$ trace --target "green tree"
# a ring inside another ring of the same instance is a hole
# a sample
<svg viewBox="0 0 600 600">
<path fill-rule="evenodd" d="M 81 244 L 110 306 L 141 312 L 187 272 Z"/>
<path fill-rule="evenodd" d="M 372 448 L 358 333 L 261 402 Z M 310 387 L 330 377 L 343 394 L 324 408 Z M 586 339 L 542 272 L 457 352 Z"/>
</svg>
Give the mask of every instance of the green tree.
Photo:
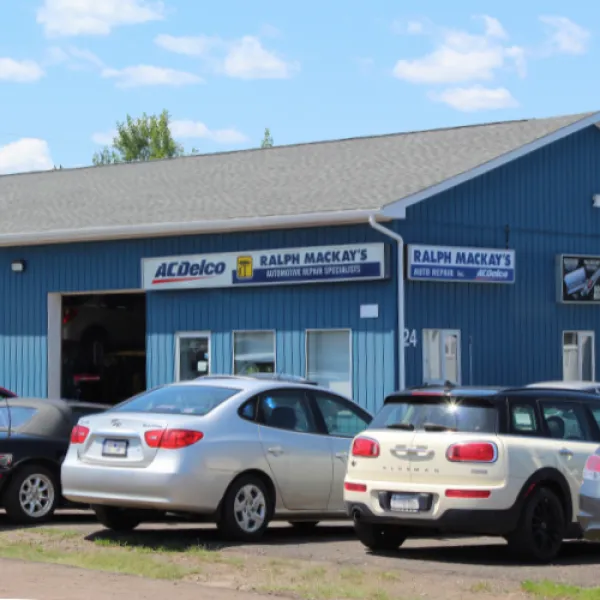
<svg viewBox="0 0 600 600">
<path fill-rule="evenodd" d="M 269 148 L 273 147 L 274 143 L 269 128 L 265 128 L 264 135 L 263 139 L 261 143 L 261 148 Z"/>
<path fill-rule="evenodd" d="M 107 146 L 100 151 L 95 153 L 92 160 L 94 165 L 102 165 L 126 162 L 146 161 L 181 156 L 185 154 L 184 147 L 175 141 L 170 130 L 170 116 L 167 110 L 163 110 L 160 115 L 148 115 L 144 113 L 139 117 L 134 119 L 128 114 L 125 121 L 117 123 L 117 132 L 111 147 Z"/>
</svg>

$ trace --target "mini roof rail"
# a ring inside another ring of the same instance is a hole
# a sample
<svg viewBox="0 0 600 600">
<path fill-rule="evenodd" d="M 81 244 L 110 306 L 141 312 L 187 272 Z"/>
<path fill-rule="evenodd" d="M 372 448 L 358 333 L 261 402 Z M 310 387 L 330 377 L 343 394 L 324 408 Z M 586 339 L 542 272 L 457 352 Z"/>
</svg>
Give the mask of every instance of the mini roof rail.
<svg viewBox="0 0 600 600">
<path fill-rule="evenodd" d="M 234 375 L 232 374 L 206 375 L 198 377 L 197 379 L 247 379 L 269 380 L 293 383 L 298 383 L 317 386 L 318 382 L 307 379 L 300 376 L 275 373 L 256 373 L 252 374 L 244 374 Z"/>
</svg>

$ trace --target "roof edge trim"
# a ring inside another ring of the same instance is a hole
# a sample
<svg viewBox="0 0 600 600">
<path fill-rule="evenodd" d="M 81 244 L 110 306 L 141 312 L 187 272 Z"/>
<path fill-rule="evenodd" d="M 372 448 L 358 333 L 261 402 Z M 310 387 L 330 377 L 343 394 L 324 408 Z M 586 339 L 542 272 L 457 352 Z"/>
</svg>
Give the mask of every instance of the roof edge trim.
<svg viewBox="0 0 600 600">
<path fill-rule="evenodd" d="M 393 219 L 406 219 L 406 209 L 411 206 L 457 186 L 507 164 L 535 151 L 591 126 L 600 124 L 600 112 L 596 112 L 571 124 L 560 128 L 551 133 L 467 171 L 443 181 L 435 185 L 410 195 L 382 207 L 381 215 Z"/>
<path fill-rule="evenodd" d="M 374 215 L 377 220 L 386 221 L 391 220 L 379 214 L 378 210 L 350 210 L 333 212 L 309 213 L 297 215 L 258 217 L 205 221 L 177 222 L 123 226 L 93 227 L 75 230 L 55 230 L 38 233 L 20 233 L 0 235 L 0 247 L 35 246 L 39 245 L 120 240 L 148 237 L 167 237 L 175 235 L 185 235 L 255 231 L 270 229 L 291 229 L 303 227 L 368 223 L 369 216 Z"/>
</svg>

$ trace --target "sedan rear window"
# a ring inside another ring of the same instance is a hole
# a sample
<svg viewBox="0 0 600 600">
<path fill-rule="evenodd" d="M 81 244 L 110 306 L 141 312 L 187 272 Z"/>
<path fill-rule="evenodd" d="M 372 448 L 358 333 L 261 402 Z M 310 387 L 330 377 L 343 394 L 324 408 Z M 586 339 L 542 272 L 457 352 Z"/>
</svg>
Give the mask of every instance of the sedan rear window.
<svg viewBox="0 0 600 600">
<path fill-rule="evenodd" d="M 9 428 L 9 424 L 11 429 L 18 429 L 30 421 L 37 412 L 37 409 L 32 407 L 14 406 L 9 408 L 5 406 L 0 407 L 0 430 L 7 431 Z"/>
<path fill-rule="evenodd" d="M 152 389 L 115 406 L 106 412 L 142 412 L 168 414 L 186 414 L 200 416 L 207 414 L 228 399 L 239 393 L 241 389 L 223 387 L 198 385 L 173 385 Z"/>
<path fill-rule="evenodd" d="M 368 429 L 397 429 L 411 431 L 415 430 L 436 431 L 447 431 L 485 433 L 495 433 L 497 429 L 497 411 L 494 405 L 483 398 L 470 397 L 466 398 L 434 395 L 407 396 L 395 397 L 389 400 L 374 418 Z"/>
</svg>

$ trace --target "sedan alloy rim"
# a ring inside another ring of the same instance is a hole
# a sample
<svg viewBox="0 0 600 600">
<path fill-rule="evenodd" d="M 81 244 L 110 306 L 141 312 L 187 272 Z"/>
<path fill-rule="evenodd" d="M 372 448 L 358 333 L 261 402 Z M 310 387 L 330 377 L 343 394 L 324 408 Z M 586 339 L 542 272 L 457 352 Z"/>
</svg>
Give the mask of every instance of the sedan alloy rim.
<svg viewBox="0 0 600 600">
<path fill-rule="evenodd" d="M 49 478 L 41 474 L 33 474 L 25 479 L 21 485 L 19 492 L 19 499 L 20 505 L 24 513 L 33 518 L 38 518 L 43 517 L 48 514 L 52 507 L 55 494 L 53 485 Z"/>
<path fill-rule="evenodd" d="M 234 507 L 234 513 L 236 521 L 241 530 L 247 533 L 253 533 L 260 529 L 265 522 L 266 514 L 266 500 L 262 491 L 255 485 L 250 484 L 241 488 L 235 496 Z"/>
</svg>

